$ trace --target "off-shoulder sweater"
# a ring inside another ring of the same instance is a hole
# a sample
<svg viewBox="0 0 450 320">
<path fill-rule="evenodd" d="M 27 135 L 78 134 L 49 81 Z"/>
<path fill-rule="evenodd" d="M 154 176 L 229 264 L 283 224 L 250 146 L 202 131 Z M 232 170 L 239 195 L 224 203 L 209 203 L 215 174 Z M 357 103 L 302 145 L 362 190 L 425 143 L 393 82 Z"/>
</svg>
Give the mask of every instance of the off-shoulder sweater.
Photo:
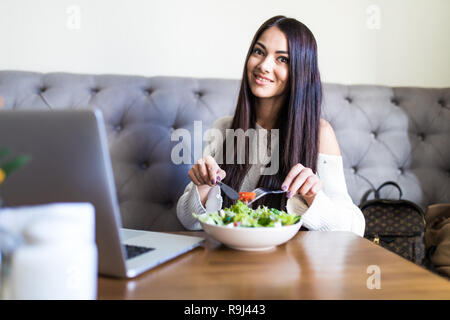
<svg viewBox="0 0 450 320">
<path fill-rule="evenodd" d="M 316 195 L 310 207 L 300 194 L 296 194 L 286 201 L 286 209 L 301 216 L 302 226 L 312 231 L 351 231 L 362 237 L 365 229 L 365 220 L 361 211 L 353 202 L 348 193 L 344 173 L 342 156 L 330 155 L 319 153 L 316 173 L 322 182 L 322 189 Z M 192 213 L 202 214 L 220 210 L 222 206 L 222 198 L 219 185 L 212 187 L 208 193 L 206 203 L 203 207 L 196 185 L 190 182 L 185 189 L 177 204 L 177 217 L 185 228 L 189 230 L 202 230 L 201 225 L 192 215 Z M 254 163 L 249 170 L 242 183 L 239 191 L 250 191 L 256 188 L 261 173 L 260 166 Z M 232 117 L 228 116 L 216 120 L 211 128 L 220 130 L 225 138 L 225 130 L 231 127 Z M 213 141 L 205 146 L 203 156 L 212 155 L 217 161 L 218 151 L 222 145 Z M 256 123 L 256 129 L 267 131 Z"/>
</svg>

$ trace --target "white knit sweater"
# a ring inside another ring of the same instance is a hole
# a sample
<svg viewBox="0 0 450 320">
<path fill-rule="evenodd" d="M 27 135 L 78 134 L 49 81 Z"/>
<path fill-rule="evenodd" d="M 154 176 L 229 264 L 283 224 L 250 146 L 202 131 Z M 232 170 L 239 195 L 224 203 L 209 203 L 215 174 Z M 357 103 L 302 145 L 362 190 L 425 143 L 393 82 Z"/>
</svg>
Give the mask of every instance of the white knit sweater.
<svg viewBox="0 0 450 320">
<path fill-rule="evenodd" d="M 362 237 L 364 235 L 365 223 L 364 217 L 361 211 L 353 202 L 348 193 L 344 175 L 342 157 L 318 153 L 317 174 L 322 182 L 322 189 L 316 196 L 310 208 L 298 193 L 286 201 L 286 207 L 288 211 L 302 216 L 302 225 L 310 230 L 325 231 L 351 231 Z M 192 213 L 202 214 L 220 210 L 222 206 L 222 198 L 219 186 L 212 187 L 208 194 L 206 204 L 203 208 L 196 185 L 190 182 L 185 189 L 177 204 L 177 216 L 185 228 L 191 230 L 201 230 L 201 225 L 192 215 Z M 250 191 L 256 188 L 260 175 L 260 165 L 255 164 L 251 167 L 244 180 L 239 191 Z M 231 127 L 232 117 L 228 116 L 217 120 L 211 127 L 222 131 L 225 137 L 225 130 Z M 221 145 L 205 145 L 203 156 L 211 155 L 217 159 L 217 151 Z M 257 124 L 257 129 L 267 131 Z"/>
</svg>

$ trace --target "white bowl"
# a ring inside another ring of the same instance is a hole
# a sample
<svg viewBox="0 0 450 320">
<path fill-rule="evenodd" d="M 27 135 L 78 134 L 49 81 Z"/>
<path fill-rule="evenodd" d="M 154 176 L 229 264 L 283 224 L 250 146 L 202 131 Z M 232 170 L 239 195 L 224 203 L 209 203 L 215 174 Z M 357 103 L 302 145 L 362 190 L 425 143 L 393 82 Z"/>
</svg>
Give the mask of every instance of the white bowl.
<svg viewBox="0 0 450 320">
<path fill-rule="evenodd" d="M 233 227 L 233 228 L 208 224 L 200 221 L 200 223 L 204 231 L 213 238 L 219 241 L 229 247 L 234 249 L 250 251 L 257 251 L 268 250 L 273 248 L 288 241 L 296 235 L 302 224 L 302 220 L 292 225 L 277 227 L 256 227 L 252 228 L 244 227 Z"/>
</svg>

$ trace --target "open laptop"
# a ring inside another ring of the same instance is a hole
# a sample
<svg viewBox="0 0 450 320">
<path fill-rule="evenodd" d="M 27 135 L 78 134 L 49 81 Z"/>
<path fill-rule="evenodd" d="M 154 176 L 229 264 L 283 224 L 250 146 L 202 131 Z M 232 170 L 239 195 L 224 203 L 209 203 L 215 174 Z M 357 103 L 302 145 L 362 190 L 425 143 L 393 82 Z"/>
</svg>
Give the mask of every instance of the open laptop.
<svg viewBox="0 0 450 320">
<path fill-rule="evenodd" d="M 50 111 L 6 110 L 0 112 L 0 148 L 10 148 L 14 154 L 32 156 L 31 161 L 7 179 L 2 187 L 2 196 L 6 205 L 12 207 L 17 206 L 61 202 L 89 202 L 94 205 L 96 217 L 96 240 L 99 256 L 99 274 L 125 278 L 130 278 L 186 252 L 201 244 L 204 239 L 199 237 L 169 234 L 165 233 L 125 229 L 121 227 L 121 219 L 102 113 L 98 110 L 56 110 Z"/>
</svg>

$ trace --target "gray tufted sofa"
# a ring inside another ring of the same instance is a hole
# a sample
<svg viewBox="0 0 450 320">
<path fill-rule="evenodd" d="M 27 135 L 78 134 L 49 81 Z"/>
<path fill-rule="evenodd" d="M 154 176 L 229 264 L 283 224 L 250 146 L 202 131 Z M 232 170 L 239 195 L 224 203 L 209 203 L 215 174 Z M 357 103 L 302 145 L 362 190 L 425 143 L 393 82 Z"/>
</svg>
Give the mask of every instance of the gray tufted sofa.
<svg viewBox="0 0 450 320">
<path fill-rule="evenodd" d="M 178 77 L 151 77 L 116 75 L 94 75 L 59 73 L 41 73 L 17 71 L 0 71 L 0 95 L 4 101 L 3 109 L 53 109 L 98 108 L 102 110 L 105 119 L 115 179 L 124 226 L 129 228 L 162 231 L 184 230 L 176 216 L 176 203 L 188 182 L 189 164 L 175 165 L 171 160 L 171 150 L 179 141 L 171 141 L 171 134 L 175 128 L 184 128 L 193 133 L 195 120 L 201 120 L 203 132 L 219 117 L 233 114 L 239 87 L 239 80 L 182 78 Z M 336 133 L 342 151 L 348 188 L 353 201 L 358 205 L 362 196 L 372 185 L 377 186 L 388 180 L 396 181 L 404 191 L 404 198 L 416 202 L 424 209 L 431 203 L 450 202 L 450 88 L 421 88 L 331 84 L 325 83 L 324 90 L 323 117 L 331 123 Z M 382 195 L 388 197 L 397 197 L 396 190 L 387 188 Z"/>
</svg>

